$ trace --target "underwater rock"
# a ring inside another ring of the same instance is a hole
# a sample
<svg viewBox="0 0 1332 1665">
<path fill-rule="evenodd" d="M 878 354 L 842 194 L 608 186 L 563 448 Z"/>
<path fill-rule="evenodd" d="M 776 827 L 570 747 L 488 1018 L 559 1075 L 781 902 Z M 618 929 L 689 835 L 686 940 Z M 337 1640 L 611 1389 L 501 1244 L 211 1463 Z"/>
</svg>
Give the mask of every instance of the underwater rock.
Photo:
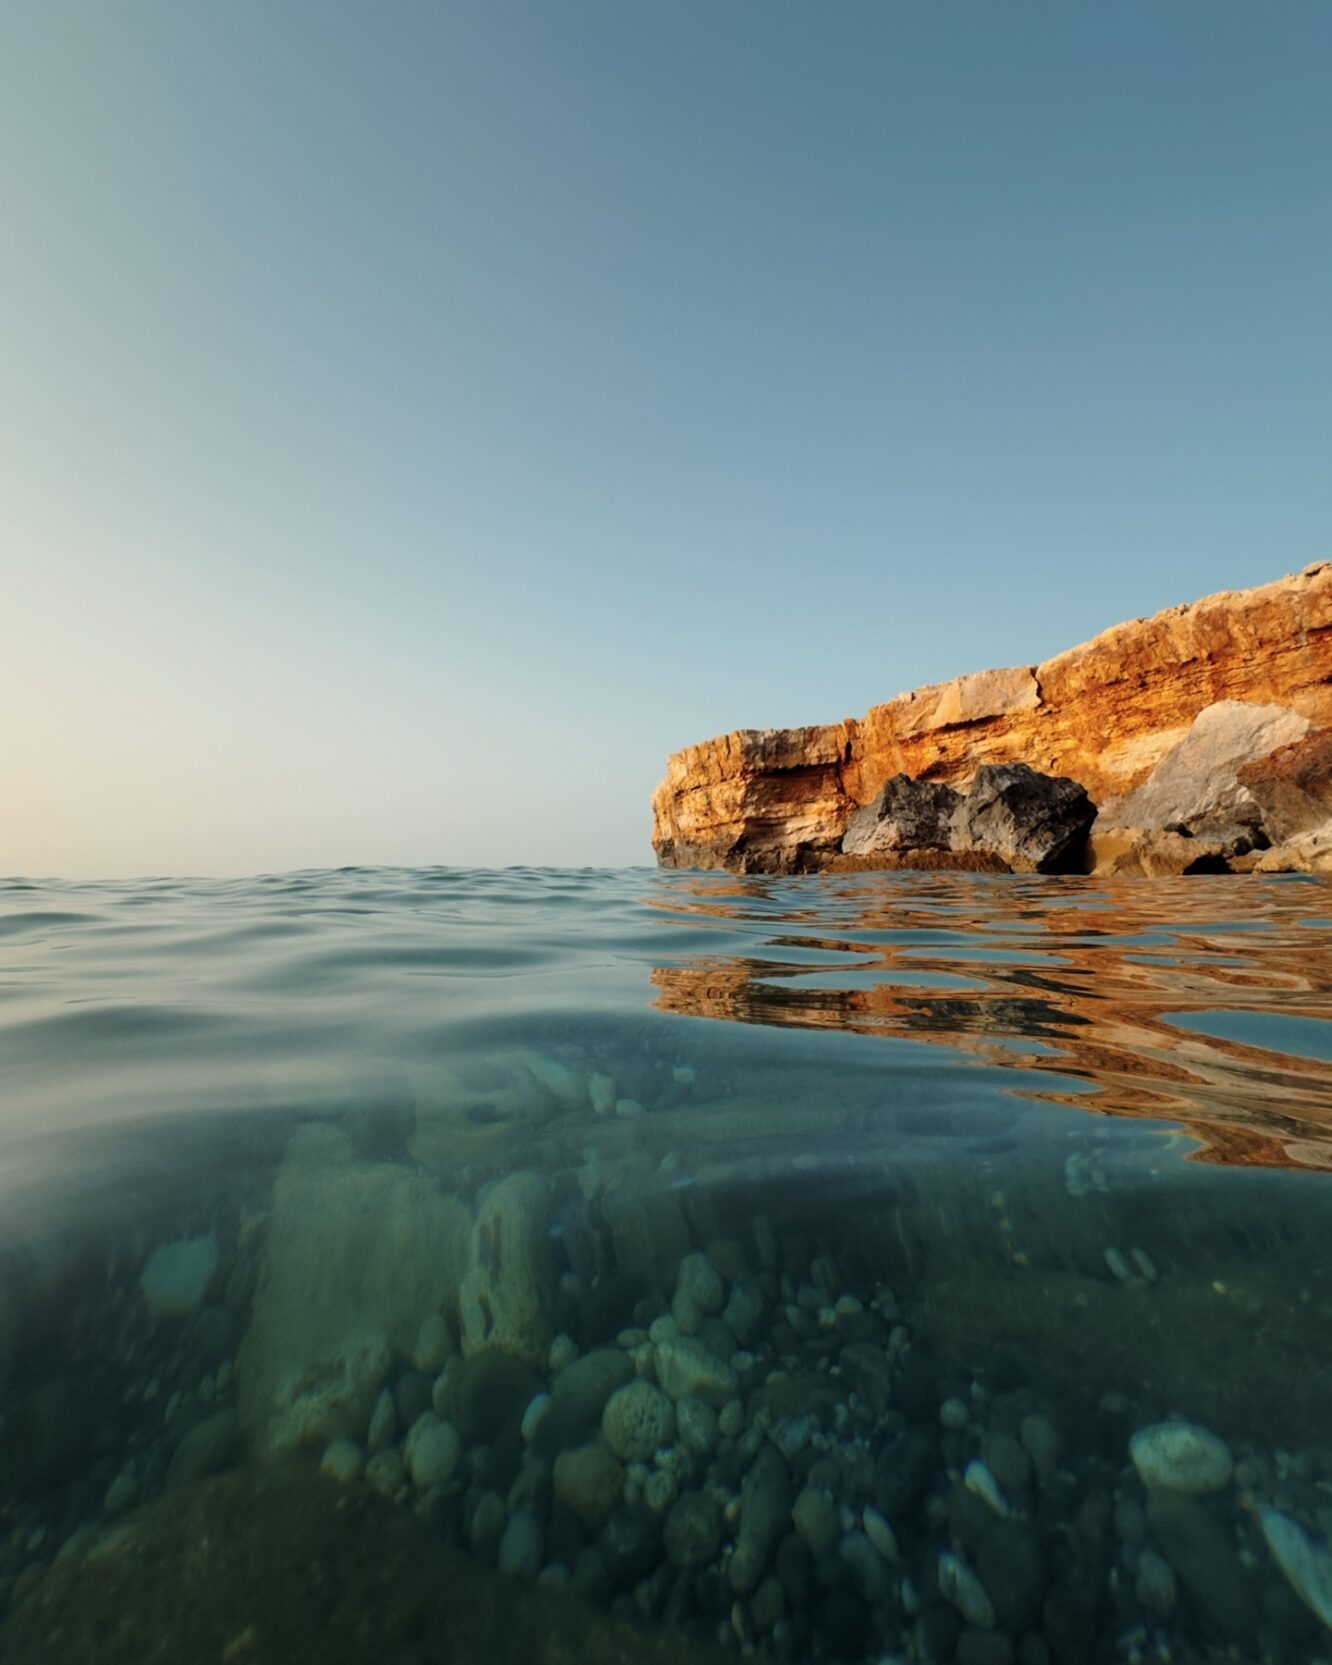
<svg viewBox="0 0 1332 1665">
<path fill-rule="evenodd" d="M 762 1296 L 751 1284 L 738 1282 L 733 1285 L 722 1314 L 723 1321 L 742 1347 L 750 1345 L 758 1334 L 764 1315 L 764 1304 Z"/>
<path fill-rule="evenodd" d="M 512 1055 L 532 1076 L 544 1088 L 564 1107 L 570 1109 L 583 1109 L 588 1102 L 586 1089 L 579 1073 L 568 1065 L 536 1050 L 516 1048 Z"/>
<path fill-rule="evenodd" d="M 646 1381 L 636 1381 L 617 1390 L 606 1403 L 602 1419 L 603 1436 L 611 1450 L 624 1461 L 647 1461 L 658 1448 L 669 1445 L 675 1436 L 676 1414 L 672 1402 L 661 1389 Z"/>
<path fill-rule="evenodd" d="M 997 1516 L 1006 1518 L 1010 1512 L 1009 1506 L 994 1476 L 985 1463 L 974 1459 L 967 1467 L 964 1474 L 964 1485 L 966 1489 L 981 1499 Z"/>
<path fill-rule="evenodd" d="M 671 1564 L 684 1569 L 691 1569 L 703 1566 L 712 1560 L 720 1549 L 723 1527 L 721 1511 L 716 1502 L 700 1490 L 684 1491 L 667 1515 L 664 1527 L 664 1546 Z"/>
<path fill-rule="evenodd" d="M 383 1335 L 365 1335 L 344 1340 L 336 1357 L 289 1372 L 277 1382 L 269 1407 L 258 1396 L 249 1403 L 261 1452 L 274 1457 L 300 1445 L 319 1442 L 340 1434 L 352 1435 L 363 1429 L 376 1393 L 389 1371 L 391 1359 L 387 1343 Z M 246 1377 L 242 1374 L 242 1415 L 244 1416 Z"/>
<path fill-rule="evenodd" d="M 600 1072 L 594 1072 L 589 1079 L 588 1086 L 590 1102 L 595 1114 L 602 1116 L 612 1114 L 618 1095 L 615 1081 L 609 1076 Z"/>
<path fill-rule="evenodd" d="M 668 1337 L 655 1344 L 654 1365 L 659 1385 L 673 1400 L 688 1396 L 697 1397 L 717 1409 L 724 1407 L 736 1394 L 738 1385 L 735 1373 L 730 1364 L 713 1353 L 700 1340 L 682 1334 Z"/>
<path fill-rule="evenodd" d="M 394 1498 L 406 1480 L 406 1472 L 400 1453 L 394 1448 L 376 1454 L 369 1459 L 365 1472 L 366 1482 L 373 1490 L 388 1498 Z"/>
<path fill-rule="evenodd" d="M 1229 1483 L 1233 1472 L 1233 1460 L 1226 1444 L 1205 1428 L 1182 1419 L 1145 1426 L 1134 1434 L 1128 1447 L 1131 1458 L 1144 1486 L 1189 1494 L 1200 1494 L 1220 1489 Z"/>
<path fill-rule="evenodd" d="M 349 1485 L 359 1480 L 364 1474 L 366 1458 L 363 1450 L 353 1440 L 339 1439 L 329 1445 L 321 1461 L 321 1472 L 341 1485 Z"/>
<path fill-rule="evenodd" d="M 413 1354 L 413 1360 L 418 1371 L 431 1376 L 439 1372 L 456 1351 L 452 1328 L 442 1313 L 431 1313 L 422 1320 Z"/>
<path fill-rule="evenodd" d="M 364 1159 L 399 1159 L 416 1128 L 416 1100 L 409 1078 L 400 1064 L 387 1060 L 365 1061 L 351 1072 L 350 1088 L 352 1101 L 343 1119 L 343 1124 L 355 1155 Z"/>
<path fill-rule="evenodd" d="M 407 1370 L 400 1375 L 395 1385 L 393 1394 L 399 1425 L 408 1430 L 416 1423 L 423 1413 L 431 1408 L 433 1384 L 425 1375 L 416 1370 Z"/>
<path fill-rule="evenodd" d="M 218 1264 L 219 1254 L 216 1235 L 211 1232 L 194 1238 L 182 1239 L 155 1248 L 147 1259 L 140 1275 L 140 1284 L 149 1312 L 156 1318 L 176 1318 L 188 1316 L 200 1306 Z"/>
<path fill-rule="evenodd" d="M 532 1665 L 716 1665 L 735 1658 L 702 1636 L 647 1630 L 590 1609 L 580 1598 L 517 1581 L 479 1563 L 474 1555 L 444 1549 L 423 1521 L 361 1486 L 342 1490 L 303 1463 L 250 1466 L 168 1495 L 102 1536 L 93 1555 L 51 1569 L 0 1623 L 0 1651 L 7 1665 L 141 1665 L 150 1660 L 197 1665 L 428 1665 L 508 1661 Z"/>
<path fill-rule="evenodd" d="M 1012 1435 L 993 1429 L 984 1434 L 981 1445 L 981 1457 L 1001 1487 L 1007 1492 L 1015 1494 L 1024 1490 L 1030 1479 L 1032 1463 L 1028 1454 Z"/>
<path fill-rule="evenodd" d="M 599 1439 L 570 1451 L 562 1452 L 555 1460 L 553 1478 L 555 1497 L 588 1526 L 597 1526 L 619 1505 L 624 1493 L 624 1470 L 612 1453 Z"/>
<path fill-rule="evenodd" d="M 939 1555 L 937 1577 L 940 1592 L 968 1623 L 978 1629 L 989 1630 L 994 1626 L 994 1611 L 989 1596 L 974 1571 L 958 1556 L 950 1552 L 944 1552 Z"/>
<path fill-rule="evenodd" d="M 1175 1576 L 1168 1562 L 1153 1550 L 1144 1549 L 1138 1557 L 1135 1592 L 1145 1608 L 1159 1620 L 1168 1619 L 1174 1608 L 1177 1593 Z"/>
<path fill-rule="evenodd" d="M 841 1372 L 853 1392 L 877 1414 L 887 1410 L 892 1400 L 893 1376 L 892 1365 L 885 1350 L 871 1342 L 861 1341 L 849 1343 L 842 1348 L 839 1357 Z"/>
<path fill-rule="evenodd" d="M 1332 1552 L 1327 1548 L 1313 1545 L 1295 1521 L 1273 1508 L 1259 1510 L 1259 1521 L 1265 1540 L 1276 1562 L 1300 1598 L 1325 1626 L 1332 1630 Z"/>
<path fill-rule="evenodd" d="M 839 1512 L 831 1495 L 821 1488 L 807 1485 L 796 1499 L 791 1512 L 795 1528 L 804 1544 L 816 1558 L 827 1552 L 840 1532 Z"/>
<path fill-rule="evenodd" d="M 473 1443 L 490 1443 L 508 1429 L 517 1427 L 538 1386 L 538 1376 L 515 1355 L 499 1348 L 492 1348 L 474 1355 L 443 1379 L 449 1386 L 441 1397 L 442 1411 L 455 1420 L 466 1440 Z"/>
<path fill-rule="evenodd" d="M 738 1594 L 747 1594 L 755 1588 L 766 1572 L 777 1544 L 787 1528 L 791 1509 L 790 1477 L 786 1462 L 774 1446 L 765 1444 L 746 1474 L 741 1489 L 740 1523 L 735 1552 L 731 1559 L 728 1571 L 731 1587 Z"/>
<path fill-rule="evenodd" d="M 659 1523 L 642 1504 L 626 1504 L 612 1512 L 598 1536 L 597 1545 L 612 1583 L 622 1588 L 630 1588 L 649 1575 L 660 1559 L 661 1533 Z"/>
<path fill-rule="evenodd" d="M 889 1562 L 896 1562 L 899 1557 L 899 1546 L 892 1528 L 880 1513 L 871 1506 L 866 1505 L 862 1512 L 862 1523 L 867 1538 L 882 1557 Z"/>
<path fill-rule="evenodd" d="M 139 1480 L 132 1466 L 128 1464 L 119 1471 L 108 1487 L 103 1498 L 102 1510 L 109 1518 L 122 1514 L 137 1502 L 140 1488 Z"/>
<path fill-rule="evenodd" d="M 217 1412 L 192 1428 L 182 1439 L 173 1454 L 166 1476 L 166 1488 L 172 1490 L 217 1472 L 230 1463 L 237 1448 L 239 1433 L 238 1417 L 234 1409 L 228 1408 Z"/>
<path fill-rule="evenodd" d="M 396 1443 L 397 1435 L 397 1416 L 394 1395 L 385 1388 L 377 1396 L 366 1435 L 367 1452 L 372 1456 Z"/>
<path fill-rule="evenodd" d="M 675 1405 L 678 1438 L 682 1449 L 697 1455 L 708 1456 L 716 1449 L 720 1435 L 719 1419 L 716 1411 L 700 1399 L 685 1395 Z"/>
<path fill-rule="evenodd" d="M 413 1482 L 421 1490 L 447 1484 L 458 1467 L 462 1449 L 459 1433 L 452 1423 L 435 1418 L 432 1413 L 424 1413 L 431 1419 L 426 1426 L 417 1425 L 409 1436 L 406 1449 L 409 1468 Z"/>
<path fill-rule="evenodd" d="M 875 1466 L 875 1502 L 879 1512 L 891 1523 L 900 1523 L 909 1516 L 927 1487 L 933 1474 L 937 1450 L 934 1440 L 919 1428 L 909 1428 L 880 1450 Z"/>
<path fill-rule="evenodd" d="M 504 1347 L 532 1365 L 542 1362 L 551 1338 L 550 1299 L 554 1277 L 548 1243 L 549 1184 L 531 1170 L 510 1174 L 487 1187 L 478 1199 L 477 1217 L 470 1236 L 468 1265 L 459 1290 L 460 1334 L 465 1357 L 493 1344 Z"/>
<path fill-rule="evenodd" d="M 867 1602 L 873 1607 L 881 1607 L 888 1599 L 891 1587 L 887 1565 L 863 1531 L 851 1531 L 843 1537 L 838 1547 L 838 1556 L 851 1570 L 854 1581 Z"/>
<path fill-rule="evenodd" d="M 552 1403 L 551 1396 L 543 1391 L 532 1398 L 523 1414 L 520 1425 L 520 1430 L 524 1443 L 531 1444 L 535 1441 L 542 1422 Z"/>
<path fill-rule="evenodd" d="M 618 1348 L 596 1348 L 574 1361 L 554 1376 L 550 1390 L 551 1403 L 536 1432 L 537 1449 L 547 1454 L 582 1443 L 599 1425 L 607 1400 L 634 1377 L 634 1364 L 629 1355 Z"/>
<path fill-rule="evenodd" d="M 1011 1519 L 989 1523 L 975 1550 L 975 1571 L 991 1602 L 997 1626 L 1015 1634 L 1038 1621 L 1046 1586 L 1046 1565 L 1037 1536 L 1028 1524 Z"/>
<path fill-rule="evenodd" d="M 1048 1417 L 1038 1412 L 1023 1416 L 1019 1429 L 1020 1440 L 1043 1484 L 1048 1484 L 1056 1472 L 1062 1441 L 1058 1430 Z"/>
<path fill-rule="evenodd" d="M 705 1253 L 696 1251 L 684 1257 L 680 1264 L 672 1304 L 672 1311 L 681 1329 L 688 1333 L 696 1333 L 702 1318 L 721 1312 L 725 1298 L 725 1288 L 722 1278 Z"/>
<path fill-rule="evenodd" d="M 544 1551 L 544 1537 L 540 1523 L 532 1511 L 517 1510 L 510 1518 L 501 1537 L 498 1548 L 498 1566 L 501 1571 L 528 1581 L 535 1580 L 541 1569 Z"/>
<path fill-rule="evenodd" d="M 262 1266 L 249 1327 L 238 1358 L 240 1412 L 243 1424 L 261 1452 L 272 1455 L 302 1443 L 362 1434 L 393 1354 L 411 1355 L 424 1315 L 451 1307 L 457 1298 L 470 1220 L 465 1204 L 442 1195 L 428 1179 L 397 1164 L 354 1162 L 344 1134 L 316 1124 L 297 1130 L 275 1177 Z"/>
<path fill-rule="evenodd" d="M 1229 1537 L 1207 1511 L 1186 1493 L 1161 1489 L 1149 1490 L 1146 1510 L 1148 1525 L 1164 1557 L 1196 1603 L 1220 1630 L 1235 1638 L 1249 1633 L 1253 1620 L 1253 1605 L 1244 1568 Z"/>
</svg>

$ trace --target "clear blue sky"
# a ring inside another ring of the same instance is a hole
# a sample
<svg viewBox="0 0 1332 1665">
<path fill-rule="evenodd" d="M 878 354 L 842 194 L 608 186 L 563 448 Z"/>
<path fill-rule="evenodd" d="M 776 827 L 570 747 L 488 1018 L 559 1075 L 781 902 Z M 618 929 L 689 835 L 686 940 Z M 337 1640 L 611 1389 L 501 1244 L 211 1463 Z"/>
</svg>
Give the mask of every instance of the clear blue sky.
<svg viewBox="0 0 1332 1665">
<path fill-rule="evenodd" d="M 1218 589 L 1265 581 L 1332 553 L 1332 6 L 1232 3 L 679 3 L 101 4 L 32 0 L 0 12 L 0 602 L 0 873 L 240 872 L 354 862 L 625 864 L 650 860 L 648 799 L 670 749 L 730 728 L 837 719 L 927 680 L 1047 656 L 1119 620 Z"/>
</svg>

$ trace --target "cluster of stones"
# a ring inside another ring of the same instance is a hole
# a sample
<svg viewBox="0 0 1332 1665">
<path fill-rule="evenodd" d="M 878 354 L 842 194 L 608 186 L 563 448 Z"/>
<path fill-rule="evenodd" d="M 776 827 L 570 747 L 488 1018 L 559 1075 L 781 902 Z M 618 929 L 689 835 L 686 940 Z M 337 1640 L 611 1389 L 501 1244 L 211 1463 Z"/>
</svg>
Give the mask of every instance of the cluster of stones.
<svg viewBox="0 0 1332 1665">
<path fill-rule="evenodd" d="M 630 1325 L 600 1345 L 557 1335 L 537 1362 L 495 1345 L 467 1354 L 452 1312 L 428 1314 L 407 1357 L 386 1358 L 363 1428 L 322 1448 L 322 1470 L 339 1485 L 367 1485 L 419 1513 L 440 1535 L 508 1574 L 547 1589 L 570 1589 L 628 1619 L 693 1629 L 761 1658 L 1011 1665 L 1077 1660 L 1192 1661 L 1321 1658 L 1332 1622 L 1328 1455 L 1233 1447 L 1209 1429 L 1177 1417 L 1153 1422 L 1121 1394 L 1053 1402 L 1016 1380 L 946 1368 L 908 1328 L 890 1290 L 873 1284 L 851 1289 L 830 1254 L 798 1253 L 757 1229 L 751 1251 L 721 1238 L 680 1259 L 669 1302 L 643 1297 Z M 90 1551 L 107 1524 L 143 1500 L 226 1465 L 238 1457 L 230 1308 L 203 1304 L 206 1278 L 187 1297 L 164 1298 L 154 1278 L 142 1290 L 188 1376 L 160 1410 L 170 1436 L 154 1436 L 130 1459 L 103 1459 L 101 1505 L 69 1535 L 29 1520 L 14 1529 L 8 1547 L 28 1568 L 9 1585 L 10 1601 L 22 1601 L 47 1562 Z M 575 1273 L 564 1274 L 560 1311 L 593 1310 Z M 140 1396 L 156 1410 L 156 1380 Z"/>
<path fill-rule="evenodd" d="M 959 1665 L 1037 1665 L 1066 1659 L 1211 1659 L 1210 1647 L 1266 1644 L 1265 1656 L 1309 1637 L 1311 1597 L 1271 1578 L 1262 1610 L 1249 1569 L 1263 1545 L 1253 1518 L 1217 1505 L 1238 1478 L 1270 1497 L 1280 1490 L 1273 1466 L 1256 1454 L 1239 1463 L 1215 1434 L 1180 1420 L 1134 1427 L 1128 1402 L 1107 1394 L 1095 1409 L 1108 1441 L 1085 1422 L 1067 1439 L 1053 1406 L 1028 1389 L 946 1370 L 909 1334 L 890 1291 L 850 1293 L 830 1256 L 818 1255 L 801 1276 L 751 1267 L 735 1242 L 719 1241 L 682 1259 L 668 1310 L 645 1301 L 612 1343 L 580 1349 L 567 1334 L 556 1337 L 540 1370 L 497 1348 L 462 1357 L 444 1318 L 426 1320 L 412 1365 L 381 1391 L 363 1441 L 336 1440 L 323 1455 L 324 1470 L 344 1484 L 360 1480 L 417 1509 L 442 1535 L 509 1573 L 551 1589 L 571 1588 L 630 1619 L 696 1628 L 743 1651 L 780 1659 L 959 1661 Z M 1294 1519 L 1309 1498 L 1290 1498 L 1289 1514 L 1268 1508 L 1263 1529 L 1316 1590 L 1318 1551 Z"/>
<path fill-rule="evenodd" d="M 244 1446 L 237 1411 L 237 1346 L 250 1262 L 232 1246 L 224 1261 L 217 1232 L 160 1243 L 149 1253 L 136 1284 L 112 1274 L 62 1315 L 84 1346 L 79 1355 L 61 1352 L 58 1373 L 26 1382 L 6 1396 L 0 1421 L 4 1453 L 0 1482 L 0 1616 L 38 1587 L 52 1564 L 76 1560 L 133 1511 L 235 1463 Z"/>
</svg>

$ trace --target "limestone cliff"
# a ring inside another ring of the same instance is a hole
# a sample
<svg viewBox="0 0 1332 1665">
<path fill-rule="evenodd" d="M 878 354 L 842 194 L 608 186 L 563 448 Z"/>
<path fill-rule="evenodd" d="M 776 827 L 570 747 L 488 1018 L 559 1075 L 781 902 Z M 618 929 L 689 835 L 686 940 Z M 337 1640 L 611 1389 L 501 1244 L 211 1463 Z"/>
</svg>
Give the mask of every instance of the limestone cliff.
<svg viewBox="0 0 1332 1665">
<path fill-rule="evenodd" d="M 1016 762 L 1079 781 L 1098 803 L 1133 790 L 1187 733 L 1201 710 L 1221 700 L 1285 705 L 1317 727 L 1332 727 L 1332 563 L 1260 587 L 1217 595 L 1120 625 L 1039 665 L 984 671 L 903 694 L 857 719 L 797 729 L 736 731 L 675 753 L 654 796 L 653 844 L 661 865 L 757 872 L 817 869 L 836 858 L 850 817 L 896 775 L 965 786 L 981 764 Z"/>
</svg>

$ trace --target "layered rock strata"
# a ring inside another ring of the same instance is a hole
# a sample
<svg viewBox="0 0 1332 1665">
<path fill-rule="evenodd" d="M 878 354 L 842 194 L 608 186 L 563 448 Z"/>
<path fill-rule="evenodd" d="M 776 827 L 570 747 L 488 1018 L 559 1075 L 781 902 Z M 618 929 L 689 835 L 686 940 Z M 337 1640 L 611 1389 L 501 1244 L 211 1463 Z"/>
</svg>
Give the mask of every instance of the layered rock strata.
<svg viewBox="0 0 1332 1665">
<path fill-rule="evenodd" d="M 674 754 L 654 798 L 654 846 L 660 864 L 762 872 L 810 870 L 867 861 L 842 847 L 853 816 L 872 802 L 894 776 L 962 789 L 985 764 L 1023 763 L 1044 774 L 1071 777 L 1100 805 L 1130 795 L 1185 738 L 1204 709 L 1227 702 L 1280 707 L 1290 720 L 1276 724 L 1270 751 L 1315 729 L 1332 727 L 1332 564 L 1322 562 L 1293 577 L 1245 591 L 1227 592 L 1121 625 L 1042 664 L 981 672 L 902 695 L 855 720 L 797 729 L 736 731 Z M 956 849 L 936 851 L 938 865 L 954 865 L 960 859 Z M 886 851 L 880 865 L 905 864 L 901 852 Z M 1275 778 L 1264 790 L 1273 796 L 1286 789 Z"/>
</svg>

